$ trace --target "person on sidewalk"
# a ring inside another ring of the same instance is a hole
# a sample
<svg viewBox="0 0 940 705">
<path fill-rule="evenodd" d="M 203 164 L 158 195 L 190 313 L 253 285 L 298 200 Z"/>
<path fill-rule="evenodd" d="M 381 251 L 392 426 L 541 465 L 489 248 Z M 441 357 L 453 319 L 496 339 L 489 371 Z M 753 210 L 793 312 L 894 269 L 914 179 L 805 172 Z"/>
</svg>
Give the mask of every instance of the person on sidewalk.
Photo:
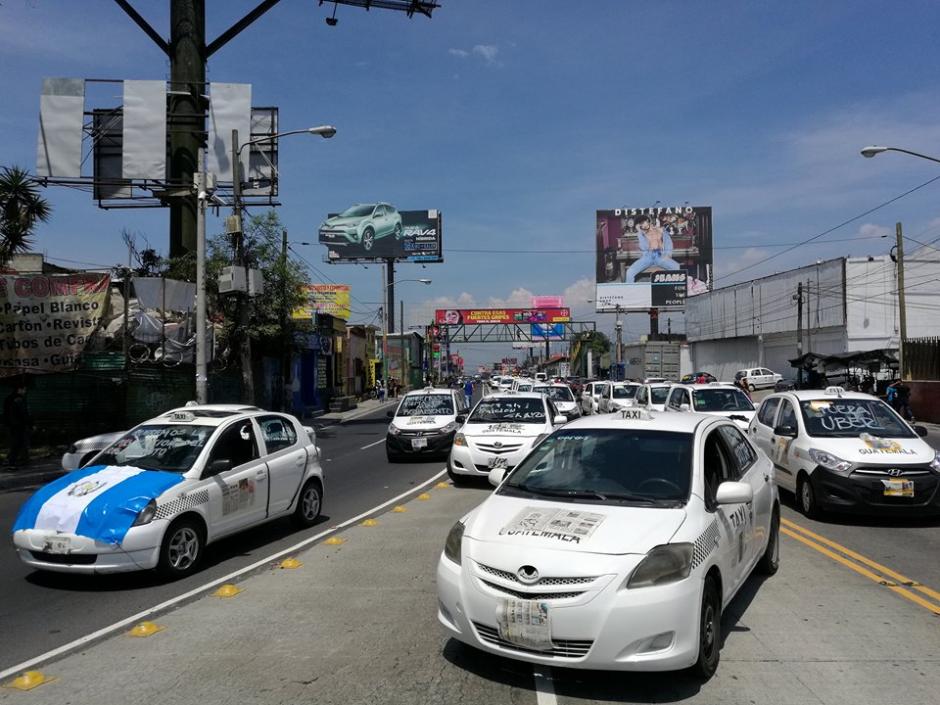
<svg viewBox="0 0 940 705">
<path fill-rule="evenodd" d="M 31 425 L 26 396 L 27 389 L 25 383 L 19 383 L 14 391 L 7 396 L 4 402 L 4 422 L 9 429 L 10 441 L 10 449 L 7 461 L 8 466 L 16 466 L 28 462 L 29 456 L 30 441 L 29 437 Z"/>
<path fill-rule="evenodd" d="M 473 388 L 473 383 L 472 379 L 468 379 L 464 385 L 465 407 L 470 410 L 472 404 Z"/>
</svg>

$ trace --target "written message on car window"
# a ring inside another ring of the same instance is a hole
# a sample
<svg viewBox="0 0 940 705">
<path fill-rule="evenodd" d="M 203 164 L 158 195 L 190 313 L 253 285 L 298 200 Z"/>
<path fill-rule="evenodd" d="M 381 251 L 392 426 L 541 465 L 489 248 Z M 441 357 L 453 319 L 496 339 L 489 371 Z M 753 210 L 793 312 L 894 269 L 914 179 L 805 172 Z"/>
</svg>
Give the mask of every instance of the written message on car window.
<svg viewBox="0 0 940 705">
<path fill-rule="evenodd" d="M 800 402 L 801 409 L 808 432 L 811 436 L 836 436 L 847 437 L 858 436 L 862 433 L 867 433 L 873 436 L 907 438 L 914 437 L 913 433 L 887 405 L 877 399 L 817 399 Z"/>
<path fill-rule="evenodd" d="M 405 396 L 397 412 L 397 416 L 422 416 L 451 415 L 455 413 L 452 396 L 443 394 L 428 394 L 424 395 Z"/>
<path fill-rule="evenodd" d="M 197 425 L 146 425 L 133 430 L 114 443 L 98 460 L 99 464 L 118 466 L 126 465 L 144 468 L 177 472 L 186 472 L 191 468 L 214 431 L 216 427 Z"/>
<path fill-rule="evenodd" d="M 484 399 L 480 401 L 469 418 L 467 423 L 492 423 L 505 422 L 528 423 L 546 423 L 546 418 L 543 400 L 534 398 L 504 398 L 502 399 Z"/>
</svg>

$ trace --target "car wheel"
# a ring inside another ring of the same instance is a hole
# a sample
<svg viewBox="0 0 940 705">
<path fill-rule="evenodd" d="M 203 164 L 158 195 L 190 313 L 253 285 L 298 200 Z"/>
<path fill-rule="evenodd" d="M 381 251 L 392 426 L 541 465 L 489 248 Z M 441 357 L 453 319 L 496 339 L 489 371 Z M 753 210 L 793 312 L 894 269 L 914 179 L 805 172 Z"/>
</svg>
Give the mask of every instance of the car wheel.
<svg viewBox="0 0 940 705">
<path fill-rule="evenodd" d="M 769 531 L 770 535 L 768 541 L 765 551 L 757 565 L 757 569 L 760 574 L 770 576 L 775 574 L 779 567 L 779 535 L 780 521 L 779 508 L 775 507 L 773 511 L 771 523 Z"/>
<path fill-rule="evenodd" d="M 693 673 L 699 677 L 706 680 L 711 678 L 717 670 L 720 656 L 721 634 L 721 599 L 716 581 L 712 576 L 707 576 L 704 584 L 700 615 L 699 646 L 698 658 L 692 669 Z"/>
<path fill-rule="evenodd" d="M 374 232 L 371 228 L 367 228 L 363 233 L 361 245 L 367 251 L 373 250 L 374 242 L 375 237 Z"/>
<path fill-rule="evenodd" d="M 205 540 L 203 527 L 197 520 L 189 518 L 181 518 L 172 523 L 165 533 L 161 547 L 158 566 L 158 571 L 167 578 L 178 579 L 186 576 L 194 572 L 202 558 Z"/>
<path fill-rule="evenodd" d="M 311 478 L 304 485 L 299 495 L 297 505 L 294 514 L 294 521 L 299 526 L 305 528 L 313 525 L 319 517 L 322 505 L 322 486 L 317 479 Z"/>
<path fill-rule="evenodd" d="M 756 388 L 754 384 L 750 383 L 748 383 L 748 389 L 751 393 L 752 392 L 756 391 Z"/>
<path fill-rule="evenodd" d="M 806 475 L 801 475 L 798 481 L 797 486 L 796 499 L 800 510 L 803 515 L 810 519 L 818 519 L 821 515 L 817 499 L 817 494 L 811 478 Z"/>
<path fill-rule="evenodd" d="M 463 486 L 467 484 L 468 478 L 465 476 L 454 473 L 448 465 L 447 472 L 448 476 L 454 486 Z"/>
</svg>

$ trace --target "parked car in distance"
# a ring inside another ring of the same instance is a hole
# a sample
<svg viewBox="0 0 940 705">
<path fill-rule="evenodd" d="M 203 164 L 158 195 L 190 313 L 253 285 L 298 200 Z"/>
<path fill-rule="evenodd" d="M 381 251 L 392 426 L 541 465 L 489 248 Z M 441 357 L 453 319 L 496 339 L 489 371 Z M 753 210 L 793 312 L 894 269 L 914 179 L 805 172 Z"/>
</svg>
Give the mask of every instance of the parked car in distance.
<svg viewBox="0 0 940 705">
<path fill-rule="evenodd" d="M 699 371 L 701 372 L 694 372 L 690 374 L 684 375 L 680 378 L 680 383 L 685 384 L 693 384 L 698 383 L 699 378 L 704 376 L 705 380 L 705 383 L 715 382 L 719 381 L 715 376 L 709 373 Z"/>
<path fill-rule="evenodd" d="M 735 373 L 735 382 L 744 378 L 750 391 L 765 388 L 773 388 L 778 380 L 782 380 L 782 375 L 774 372 L 766 368 L 761 367 L 759 368 L 750 368 L 739 370 Z"/>
</svg>

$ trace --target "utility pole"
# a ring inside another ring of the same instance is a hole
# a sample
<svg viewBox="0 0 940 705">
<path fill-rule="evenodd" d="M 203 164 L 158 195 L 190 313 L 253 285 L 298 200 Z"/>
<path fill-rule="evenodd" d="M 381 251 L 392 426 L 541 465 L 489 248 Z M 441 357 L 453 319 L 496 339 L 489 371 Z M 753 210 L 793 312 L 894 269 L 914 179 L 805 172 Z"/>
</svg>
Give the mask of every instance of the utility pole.
<svg viewBox="0 0 940 705">
<path fill-rule="evenodd" d="M 242 397 L 245 404 L 254 404 L 255 396 L 252 364 L 251 341 L 249 330 L 250 317 L 249 274 L 245 254 L 244 224 L 242 220 L 241 205 L 241 173 L 239 159 L 239 138 L 238 131 L 233 129 L 232 134 L 233 204 L 233 219 L 237 222 L 238 228 L 234 236 L 235 242 L 235 259 L 234 266 L 244 268 L 246 290 L 238 293 L 238 319 L 240 343 L 239 347 L 242 387 Z"/>
<path fill-rule="evenodd" d="M 904 348 L 907 335 L 906 320 L 906 309 L 904 275 L 904 255 L 903 242 L 902 225 L 899 221 L 896 225 L 897 271 L 899 314 L 899 376 L 902 380 L 907 378 L 905 366 L 905 355 Z"/>
<path fill-rule="evenodd" d="M 400 313 L 399 322 L 401 334 L 401 346 L 400 350 L 401 354 L 400 358 L 401 386 L 404 391 L 406 385 L 405 362 L 406 358 L 405 349 L 405 338 L 404 315 L 404 304 L 403 300 L 400 300 Z"/>
<path fill-rule="evenodd" d="M 196 326 L 195 361 L 196 365 L 195 384 L 197 403 L 204 404 L 208 403 L 207 386 L 207 368 L 206 339 L 207 317 L 206 286 L 206 211 L 209 186 L 207 175 L 204 171 L 205 151 L 200 145 L 198 152 L 198 169 L 194 182 L 197 198 L 196 279 Z"/>
<path fill-rule="evenodd" d="M 797 293 L 791 298 L 797 302 L 797 358 L 802 357 L 803 353 L 802 326 L 803 292 L 803 283 L 798 281 Z M 803 370 L 802 365 L 798 369 L 798 386 L 802 388 L 803 378 Z"/>
<path fill-rule="evenodd" d="M 282 410 L 287 413 L 291 413 L 292 409 L 291 373 L 292 363 L 292 343 L 289 322 L 290 313 L 288 307 L 288 232 L 285 228 L 282 232 L 281 255 L 281 293 L 282 297 L 281 316 L 281 327 L 283 339 L 282 362 L 282 383 L 283 401 Z"/>
</svg>

